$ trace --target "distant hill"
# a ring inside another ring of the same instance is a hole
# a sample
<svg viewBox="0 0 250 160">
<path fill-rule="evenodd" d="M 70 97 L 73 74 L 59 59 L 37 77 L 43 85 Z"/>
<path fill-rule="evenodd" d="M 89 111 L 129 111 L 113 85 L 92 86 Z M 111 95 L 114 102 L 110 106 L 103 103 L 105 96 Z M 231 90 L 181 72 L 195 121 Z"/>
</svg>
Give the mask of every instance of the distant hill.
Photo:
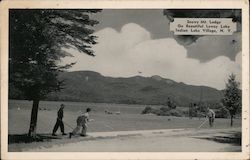
<svg viewBox="0 0 250 160">
<path fill-rule="evenodd" d="M 202 86 L 197 86 L 189 85 L 182 83 L 178 83 L 172 80 L 163 78 L 157 75 L 150 77 L 135 76 L 128 78 L 119 78 L 105 77 L 98 73 L 90 71 L 77 71 L 73 72 L 68 72 L 62 73 L 59 77 L 59 79 L 65 79 L 65 84 L 64 89 L 58 93 L 53 93 L 48 96 L 48 100 L 58 100 L 73 101 L 96 102 L 114 103 L 137 104 L 166 104 L 168 96 L 178 105 L 181 106 L 187 106 L 191 102 L 199 102 L 202 95 L 202 101 L 211 103 L 215 103 L 219 102 L 222 96 L 222 92 L 216 89 L 210 87 Z"/>
</svg>

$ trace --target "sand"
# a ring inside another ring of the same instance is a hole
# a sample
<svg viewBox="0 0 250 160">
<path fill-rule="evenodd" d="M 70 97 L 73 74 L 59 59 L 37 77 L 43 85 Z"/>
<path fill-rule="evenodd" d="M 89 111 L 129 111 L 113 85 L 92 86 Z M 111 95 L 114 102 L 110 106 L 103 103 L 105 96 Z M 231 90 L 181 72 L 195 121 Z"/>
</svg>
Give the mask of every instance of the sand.
<svg viewBox="0 0 250 160">
<path fill-rule="evenodd" d="M 208 140 L 203 138 L 224 137 L 230 137 L 232 133 L 241 130 L 239 129 L 233 128 L 235 129 L 205 129 L 201 130 L 189 129 L 175 129 L 153 130 L 131 131 L 109 132 L 97 132 L 89 133 L 89 137 L 77 137 L 72 139 L 78 139 L 78 142 L 63 144 L 55 144 L 48 147 L 31 148 L 24 150 L 30 152 L 234 152 L 241 151 L 241 146 L 233 144 L 227 143 L 219 143 L 213 140 Z"/>
</svg>

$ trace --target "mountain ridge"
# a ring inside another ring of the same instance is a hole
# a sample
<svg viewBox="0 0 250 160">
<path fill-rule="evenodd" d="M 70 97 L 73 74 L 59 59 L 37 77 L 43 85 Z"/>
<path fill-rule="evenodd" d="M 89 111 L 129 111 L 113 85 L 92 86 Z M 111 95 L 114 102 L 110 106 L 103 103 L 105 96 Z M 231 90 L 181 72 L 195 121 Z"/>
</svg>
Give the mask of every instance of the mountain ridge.
<svg viewBox="0 0 250 160">
<path fill-rule="evenodd" d="M 159 77 L 161 76 L 156 75 L 149 77 L 138 76 L 128 77 L 112 77 L 104 76 L 98 72 L 88 71 L 75 71 L 71 72 L 64 72 L 58 76 L 60 80 L 65 79 L 65 84 L 64 89 L 60 92 L 56 93 L 52 93 L 48 96 L 48 100 L 57 100 L 80 101 L 88 102 L 109 103 L 114 103 L 137 104 L 155 104 L 159 105 L 166 104 L 168 97 L 175 102 L 178 106 L 188 106 L 189 103 L 196 103 L 200 101 L 211 103 L 219 103 L 222 96 L 222 91 L 216 89 L 211 87 L 205 86 L 199 86 L 189 85 L 182 82 L 176 82 L 170 79 Z"/>
</svg>

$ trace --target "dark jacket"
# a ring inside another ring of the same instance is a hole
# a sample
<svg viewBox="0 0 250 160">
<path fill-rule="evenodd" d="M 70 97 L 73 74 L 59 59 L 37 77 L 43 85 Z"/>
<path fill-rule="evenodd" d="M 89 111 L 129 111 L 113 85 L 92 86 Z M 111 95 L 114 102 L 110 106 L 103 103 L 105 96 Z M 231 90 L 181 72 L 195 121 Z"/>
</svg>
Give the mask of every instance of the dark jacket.
<svg viewBox="0 0 250 160">
<path fill-rule="evenodd" d="M 60 108 L 57 113 L 58 119 L 62 119 L 63 117 L 63 108 Z"/>
</svg>

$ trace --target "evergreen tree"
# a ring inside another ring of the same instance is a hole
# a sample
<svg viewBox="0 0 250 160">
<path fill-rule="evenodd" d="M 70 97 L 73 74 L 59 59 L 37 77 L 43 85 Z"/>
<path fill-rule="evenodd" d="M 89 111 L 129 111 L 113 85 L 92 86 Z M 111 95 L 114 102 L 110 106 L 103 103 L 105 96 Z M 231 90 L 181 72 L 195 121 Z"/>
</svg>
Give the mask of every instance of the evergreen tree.
<svg viewBox="0 0 250 160">
<path fill-rule="evenodd" d="M 168 96 L 167 102 L 167 106 L 171 109 L 176 109 L 176 105 Z"/>
<path fill-rule="evenodd" d="M 242 104 L 241 101 L 241 90 L 239 88 L 240 83 L 235 80 L 236 76 L 233 74 L 232 73 L 229 77 L 228 82 L 226 84 L 226 88 L 224 92 L 224 96 L 222 100 L 223 105 L 224 105 L 229 112 L 231 119 L 231 126 L 233 126 L 233 119 L 237 112 L 238 113 L 241 109 Z"/>
<path fill-rule="evenodd" d="M 66 56 L 70 56 L 70 54 L 63 51 L 63 48 L 74 48 L 83 53 L 94 56 L 91 46 L 96 44 L 96 37 L 91 34 L 95 31 L 91 28 L 99 22 L 90 18 L 91 14 L 99 12 L 101 10 L 71 10 L 49 9 L 11 9 L 9 12 L 9 69 L 9 84 L 22 92 L 22 95 L 25 99 L 33 101 L 33 106 L 32 108 L 29 132 L 29 136 L 36 136 L 37 117 L 39 104 L 39 101 L 44 99 L 49 92 L 60 91 L 64 82 L 57 79 L 59 73 L 72 66 L 73 63 L 62 66 L 59 65 L 60 59 Z"/>
</svg>

